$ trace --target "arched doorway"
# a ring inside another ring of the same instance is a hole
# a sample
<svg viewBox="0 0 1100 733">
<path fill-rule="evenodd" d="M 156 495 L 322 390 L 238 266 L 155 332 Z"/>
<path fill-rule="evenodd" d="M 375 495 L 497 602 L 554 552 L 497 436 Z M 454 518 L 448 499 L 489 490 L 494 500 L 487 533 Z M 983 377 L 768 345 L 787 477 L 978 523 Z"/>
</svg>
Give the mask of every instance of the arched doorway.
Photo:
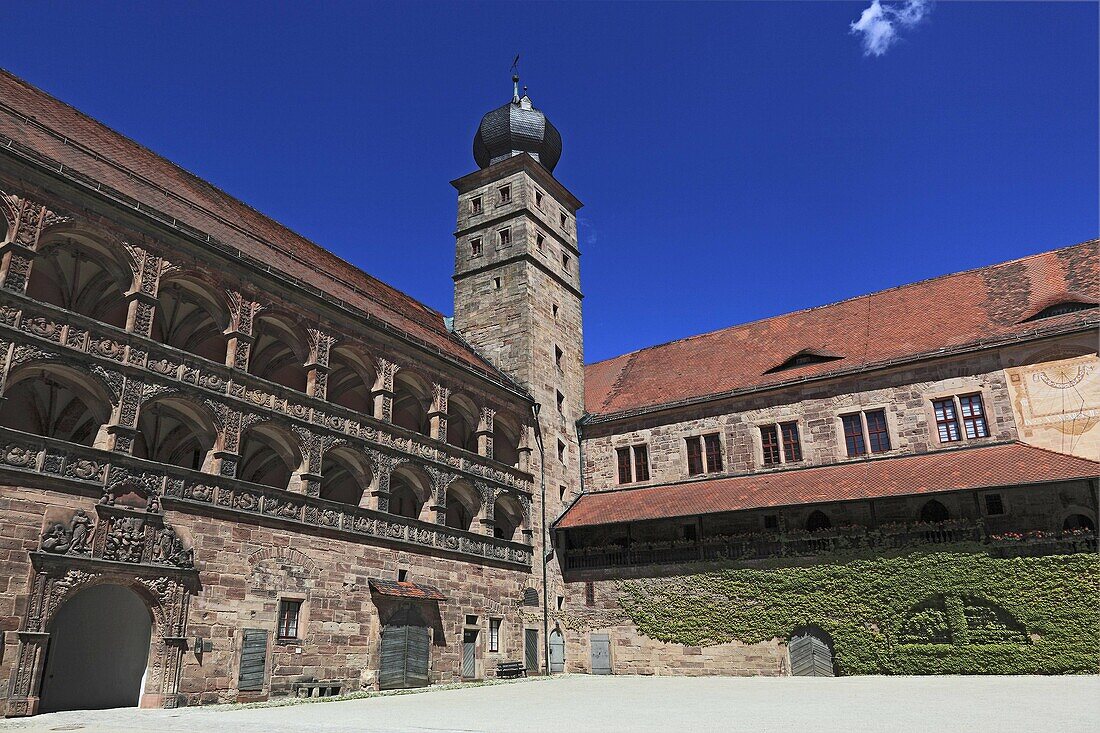
<svg viewBox="0 0 1100 733">
<path fill-rule="evenodd" d="M 59 609 L 48 626 L 49 644 L 42 682 L 39 712 L 138 706 L 143 680 L 149 656 L 152 627 L 152 616 L 144 601 L 133 591 L 120 585 L 102 584 L 82 590 Z"/>
<path fill-rule="evenodd" d="M 429 628 L 420 613 L 409 605 L 395 612 L 382 630 L 379 678 L 379 690 L 421 687 L 428 686 L 431 636 Z"/>
<path fill-rule="evenodd" d="M 550 673 L 563 673 L 565 669 L 565 640 L 559 629 L 555 628 L 549 635 L 550 657 Z"/>
<path fill-rule="evenodd" d="M 795 630 L 790 639 L 788 646 L 791 674 L 795 676 L 835 676 L 832 641 L 828 634 L 816 627 L 804 627 Z"/>
</svg>

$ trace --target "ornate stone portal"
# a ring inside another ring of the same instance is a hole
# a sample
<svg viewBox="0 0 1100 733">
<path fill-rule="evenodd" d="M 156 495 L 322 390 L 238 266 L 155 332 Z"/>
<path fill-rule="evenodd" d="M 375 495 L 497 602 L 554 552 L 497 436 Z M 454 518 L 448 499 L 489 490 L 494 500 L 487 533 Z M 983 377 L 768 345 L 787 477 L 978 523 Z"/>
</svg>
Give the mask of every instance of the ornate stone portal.
<svg viewBox="0 0 1100 733">
<path fill-rule="evenodd" d="M 34 571 L 30 583 L 30 596 L 22 630 L 18 631 L 19 649 L 8 695 L 8 717 L 35 715 L 37 711 L 51 623 L 60 607 L 83 590 L 98 584 L 115 584 L 131 589 L 146 603 L 153 618 L 153 633 L 141 706 L 176 708 L 181 661 L 187 647 L 186 626 L 189 598 L 199 590 L 198 572 L 194 569 L 192 551 L 184 546 L 183 539 L 163 518 L 155 495 L 149 495 L 143 508 L 104 503 L 95 505 L 95 524 L 85 509 L 77 509 L 68 522 L 50 521 L 43 531 L 39 550 L 29 553 Z"/>
</svg>

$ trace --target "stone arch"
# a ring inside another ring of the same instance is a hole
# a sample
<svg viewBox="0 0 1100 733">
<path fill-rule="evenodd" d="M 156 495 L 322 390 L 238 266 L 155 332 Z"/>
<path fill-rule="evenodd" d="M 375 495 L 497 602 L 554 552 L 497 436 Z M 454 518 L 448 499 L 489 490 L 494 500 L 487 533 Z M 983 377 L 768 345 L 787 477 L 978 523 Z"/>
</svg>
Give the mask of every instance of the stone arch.
<svg viewBox="0 0 1100 733">
<path fill-rule="evenodd" d="M 493 456 L 495 460 L 510 466 L 519 466 L 519 447 L 522 433 L 519 425 L 512 417 L 505 413 L 498 412 L 494 415 L 493 426 Z"/>
<path fill-rule="evenodd" d="M 950 520 L 950 513 L 943 503 L 935 499 L 930 499 L 921 506 L 918 516 L 920 522 L 929 523 L 940 523 Z"/>
<path fill-rule="evenodd" d="M 814 532 L 826 530 L 832 528 L 832 522 L 828 515 L 821 510 L 813 510 L 807 517 L 805 525 L 806 532 Z"/>
<path fill-rule="evenodd" d="M 230 321 L 230 311 L 223 292 L 211 287 L 200 274 L 188 272 L 180 272 L 166 275 L 160 282 L 152 329 L 152 338 L 159 342 L 223 364 L 226 359 L 227 339 L 226 334 Z"/>
<path fill-rule="evenodd" d="M 525 514 L 522 506 L 517 497 L 509 493 L 501 493 L 495 500 L 493 512 L 493 534 L 497 539 L 514 540 L 517 530 L 524 525 Z"/>
<path fill-rule="evenodd" d="M 27 296 L 40 300 L 121 328 L 126 328 L 128 305 L 125 294 L 134 287 L 136 265 L 123 245 L 108 241 L 107 237 L 95 234 L 82 227 L 63 225 L 42 233 L 27 286 Z"/>
<path fill-rule="evenodd" d="M 473 523 L 481 510 L 482 500 L 477 490 L 468 480 L 459 479 L 450 483 L 446 490 L 446 507 L 445 526 L 466 531 L 471 531 Z"/>
<path fill-rule="evenodd" d="M 237 476 L 242 480 L 283 489 L 296 490 L 299 475 L 304 468 L 303 453 L 292 432 L 284 426 L 273 421 L 265 421 L 250 427 L 242 432 L 239 444 L 239 466 Z"/>
<path fill-rule="evenodd" d="M 1076 506 L 1070 506 L 1063 514 L 1060 524 L 1061 531 L 1075 531 L 1082 530 L 1096 534 L 1096 522 L 1095 515 L 1089 510 L 1085 508 Z"/>
<path fill-rule="evenodd" d="M 305 364 L 309 357 L 308 342 L 291 317 L 277 312 L 263 312 L 253 320 L 253 340 L 248 371 L 253 375 L 301 392 L 305 391 L 308 374 Z"/>
<path fill-rule="evenodd" d="M 424 378 L 412 371 L 402 368 L 395 374 L 393 385 L 394 392 L 393 397 L 392 420 L 393 424 L 424 435 L 430 435 L 428 412 L 432 402 L 433 392 L 430 384 Z"/>
<path fill-rule="evenodd" d="M 253 567 L 263 560 L 272 559 L 302 566 L 310 575 L 316 575 L 319 571 L 317 563 L 308 555 L 292 547 L 273 547 L 269 546 L 254 551 L 248 555 L 248 562 Z"/>
<path fill-rule="evenodd" d="M 361 350 L 350 344 L 338 344 L 331 349 L 329 359 L 329 373 L 327 385 L 327 399 L 333 403 L 364 414 L 373 414 L 372 388 L 378 378 L 374 360 L 364 355 Z"/>
<path fill-rule="evenodd" d="M 470 397 L 461 393 L 448 395 L 447 432 L 447 442 L 456 447 L 474 452 L 478 452 L 478 440 L 476 434 L 479 420 L 480 410 Z"/>
<path fill-rule="evenodd" d="M 212 453 L 217 449 L 219 432 L 214 417 L 205 406 L 175 390 L 159 395 L 144 403 L 138 417 L 133 454 L 137 457 L 195 470 L 209 470 L 212 460 Z"/>
<path fill-rule="evenodd" d="M 390 513 L 414 519 L 427 517 L 432 499 L 432 481 L 428 474 L 413 464 L 407 462 L 395 467 L 391 473 L 389 507 Z"/>
<path fill-rule="evenodd" d="M 363 496 L 374 478 L 367 457 L 346 446 L 341 445 L 328 449 L 322 456 L 320 491 L 320 498 L 357 506 L 361 505 Z"/>
<path fill-rule="evenodd" d="M 106 442 L 105 427 L 109 420 L 116 401 L 112 389 L 95 374 L 81 367 L 50 360 L 33 360 L 17 364 L 8 376 L 0 409 L 0 425 L 21 431 L 90 446 L 101 446 Z"/>
</svg>

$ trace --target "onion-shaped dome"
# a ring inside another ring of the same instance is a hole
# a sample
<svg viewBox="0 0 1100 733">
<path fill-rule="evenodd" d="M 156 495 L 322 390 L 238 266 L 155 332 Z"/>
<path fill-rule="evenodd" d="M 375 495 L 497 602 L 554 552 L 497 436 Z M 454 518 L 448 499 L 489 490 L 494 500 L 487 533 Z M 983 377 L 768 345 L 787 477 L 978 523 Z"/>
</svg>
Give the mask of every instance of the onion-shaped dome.
<svg viewBox="0 0 1100 733">
<path fill-rule="evenodd" d="M 534 107 L 526 93 L 520 98 L 517 87 L 512 101 L 486 114 L 482 119 L 473 142 L 473 155 L 479 167 L 484 168 L 507 158 L 526 152 L 541 163 L 545 168 L 552 172 L 560 158 L 562 147 L 561 135 L 541 111 Z M 518 85 L 518 77 L 512 78 Z"/>
</svg>

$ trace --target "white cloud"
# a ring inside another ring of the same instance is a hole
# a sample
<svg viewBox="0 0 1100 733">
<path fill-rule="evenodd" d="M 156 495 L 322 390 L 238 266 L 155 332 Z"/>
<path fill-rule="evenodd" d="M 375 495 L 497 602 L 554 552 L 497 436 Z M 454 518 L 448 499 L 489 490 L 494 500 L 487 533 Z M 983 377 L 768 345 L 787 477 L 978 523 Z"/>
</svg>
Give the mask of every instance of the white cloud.
<svg viewBox="0 0 1100 733">
<path fill-rule="evenodd" d="M 873 0 L 872 4 L 861 12 L 860 19 L 850 24 L 850 33 L 861 36 L 865 56 L 882 56 L 898 39 L 899 28 L 913 28 L 927 16 L 931 9 L 931 0 L 904 0 L 892 3 L 883 3 L 878 0 Z"/>
</svg>

